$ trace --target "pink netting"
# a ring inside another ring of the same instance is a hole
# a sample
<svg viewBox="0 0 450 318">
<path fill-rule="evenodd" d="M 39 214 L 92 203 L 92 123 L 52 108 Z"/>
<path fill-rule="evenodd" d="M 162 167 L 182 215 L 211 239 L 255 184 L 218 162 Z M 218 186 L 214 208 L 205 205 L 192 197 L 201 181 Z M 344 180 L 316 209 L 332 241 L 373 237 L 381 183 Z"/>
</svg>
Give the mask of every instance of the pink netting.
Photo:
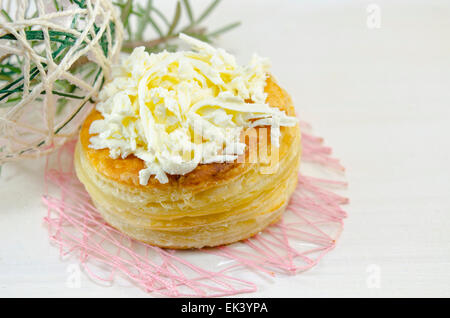
<svg viewBox="0 0 450 318">
<path fill-rule="evenodd" d="M 345 182 L 328 179 L 342 177 L 344 169 L 337 160 L 331 157 L 331 149 L 322 145 L 323 140 L 312 135 L 308 124 L 302 122 L 302 134 L 303 154 L 299 184 L 281 221 L 269 227 L 261 233 L 245 241 L 222 247 L 188 251 L 179 251 L 163 249 L 145 244 L 134 240 L 107 225 L 92 204 L 89 196 L 75 175 L 73 165 L 73 153 L 75 142 L 68 143 L 51 158 L 47 161 L 46 174 L 47 188 L 43 200 L 48 209 L 48 214 L 44 220 L 48 225 L 50 240 L 58 246 L 63 257 L 76 257 L 87 275 L 95 281 L 112 283 L 116 279 L 125 277 L 134 284 L 149 292 L 158 293 L 165 296 L 223 296 L 256 291 L 257 287 L 250 273 L 272 277 L 278 274 L 294 274 L 312 267 L 328 252 L 334 248 L 343 227 L 343 219 L 347 216 L 340 206 L 348 202 L 346 198 L 335 193 L 346 186 Z M 305 176 L 308 170 L 316 176 Z"/>
</svg>

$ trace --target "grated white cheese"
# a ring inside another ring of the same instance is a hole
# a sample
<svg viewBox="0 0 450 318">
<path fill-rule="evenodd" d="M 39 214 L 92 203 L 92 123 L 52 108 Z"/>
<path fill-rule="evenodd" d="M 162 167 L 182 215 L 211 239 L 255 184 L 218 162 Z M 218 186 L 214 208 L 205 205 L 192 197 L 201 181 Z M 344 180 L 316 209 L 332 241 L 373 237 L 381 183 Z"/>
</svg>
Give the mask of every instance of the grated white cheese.
<svg viewBox="0 0 450 318">
<path fill-rule="evenodd" d="M 236 64 L 235 58 L 222 49 L 216 49 L 208 44 L 182 34 L 180 38 L 189 44 L 195 50 L 170 53 L 147 54 L 142 47 L 136 48 L 124 62 L 113 70 L 113 81 L 105 85 L 99 96 L 100 102 L 95 107 L 105 118 L 92 122 L 89 133 L 98 135 L 91 137 L 89 147 L 96 149 L 109 148 L 111 158 L 125 157 L 132 154 L 144 161 L 146 166 L 139 174 L 141 184 L 146 185 L 150 176 L 154 174 L 161 183 L 168 183 L 167 174 L 183 175 L 193 170 L 201 163 L 228 162 L 236 160 L 238 156 L 244 153 L 246 145 L 238 140 L 244 128 L 265 125 L 271 125 L 271 143 L 279 147 L 280 126 L 295 126 L 298 120 L 294 117 L 289 117 L 283 112 L 266 104 L 266 94 L 264 90 L 267 74 L 270 67 L 268 60 L 254 55 L 249 65 L 243 67 Z M 250 99 L 254 103 L 245 103 Z"/>
</svg>

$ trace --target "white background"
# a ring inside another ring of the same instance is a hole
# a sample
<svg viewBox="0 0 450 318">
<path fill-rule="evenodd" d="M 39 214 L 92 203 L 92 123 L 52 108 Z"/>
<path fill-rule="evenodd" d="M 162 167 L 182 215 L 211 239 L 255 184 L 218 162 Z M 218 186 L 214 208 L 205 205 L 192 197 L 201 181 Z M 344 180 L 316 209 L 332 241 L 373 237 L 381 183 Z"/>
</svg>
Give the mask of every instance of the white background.
<svg viewBox="0 0 450 318">
<path fill-rule="evenodd" d="M 301 116 L 313 124 L 316 132 L 324 137 L 347 168 L 347 175 L 350 186 L 347 193 L 352 203 L 346 207 L 349 214 L 344 231 L 336 249 L 329 254 L 313 269 L 299 275 L 261 281 L 259 292 L 249 295 L 255 297 L 366 296 L 370 297 L 425 296 L 450 296 L 450 141 L 450 1 L 329 1 L 311 0 L 257 1 L 225 0 L 208 20 L 211 26 L 219 26 L 237 20 L 244 22 L 241 27 L 222 36 L 216 43 L 237 55 L 240 62 L 245 63 L 253 52 L 269 57 L 273 64 L 273 72 L 292 95 Z M 0 182 L 0 296 L 150 296 L 134 286 L 102 287 L 82 276 L 81 289 L 66 288 L 68 262 L 59 260 L 57 247 L 50 245 L 43 221 L 46 211 L 40 200 L 43 189 L 43 159 L 4 165 Z M 382 11 L 380 29 L 367 28 L 367 5 L 376 3 Z M 368 288 L 367 281 L 371 267 L 380 270 L 380 288 Z M 164 8 L 171 9 L 173 2 L 159 1 Z M 208 2 L 192 0 L 198 7 L 204 6 Z"/>
</svg>

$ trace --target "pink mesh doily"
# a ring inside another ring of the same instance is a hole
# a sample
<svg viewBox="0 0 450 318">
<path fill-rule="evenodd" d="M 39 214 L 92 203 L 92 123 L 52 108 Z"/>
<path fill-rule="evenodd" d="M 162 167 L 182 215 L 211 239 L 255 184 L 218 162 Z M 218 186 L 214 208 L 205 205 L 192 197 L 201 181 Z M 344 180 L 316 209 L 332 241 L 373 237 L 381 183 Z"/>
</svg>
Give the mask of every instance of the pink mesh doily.
<svg viewBox="0 0 450 318">
<path fill-rule="evenodd" d="M 206 297 L 225 296 L 256 291 L 258 286 L 250 273 L 272 277 L 279 275 L 292 275 L 308 269 L 317 264 L 324 255 L 335 247 L 337 239 L 343 228 L 343 219 L 347 216 L 341 205 L 347 203 L 348 199 L 336 193 L 347 186 L 342 180 L 344 168 L 337 159 L 331 158 L 331 148 L 323 146 L 323 139 L 311 134 L 309 125 L 301 122 L 303 153 L 298 186 L 281 221 L 269 227 L 261 233 L 245 241 L 226 246 L 198 250 L 180 251 L 163 249 L 145 244 L 134 240 L 107 225 L 90 201 L 90 197 L 76 177 L 73 165 L 73 154 L 75 141 L 68 143 L 48 159 L 45 172 L 46 188 L 43 202 L 48 208 L 48 213 L 44 220 L 48 227 L 50 240 L 58 247 L 63 258 L 76 258 L 84 272 L 96 282 L 110 283 L 123 278 L 146 291 L 168 296 L 182 297 L 189 296 L 202 296 Z"/>
</svg>

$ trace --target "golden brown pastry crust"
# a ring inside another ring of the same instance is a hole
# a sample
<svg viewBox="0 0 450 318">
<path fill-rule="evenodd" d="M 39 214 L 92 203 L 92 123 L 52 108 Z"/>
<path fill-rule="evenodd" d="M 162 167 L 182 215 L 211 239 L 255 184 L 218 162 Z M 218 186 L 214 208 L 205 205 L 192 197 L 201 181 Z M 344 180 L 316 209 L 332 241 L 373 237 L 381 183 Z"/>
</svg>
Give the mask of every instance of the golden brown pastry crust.
<svg viewBox="0 0 450 318">
<path fill-rule="evenodd" d="M 110 159 L 108 149 L 96 150 L 89 148 L 89 127 L 94 120 L 101 118 L 101 113 L 93 111 L 88 117 L 82 127 L 75 155 L 75 164 L 78 177 L 85 186 L 103 217 L 113 226 L 137 239 L 157 246 L 175 248 L 196 248 L 231 243 L 254 235 L 281 216 L 297 183 L 297 175 L 301 151 L 300 146 L 300 133 L 298 127 L 281 127 L 278 169 L 269 175 L 260 172 L 265 163 L 218 163 L 199 165 L 194 171 L 182 176 L 170 175 L 168 184 L 161 184 L 153 176 L 146 187 L 139 184 L 139 171 L 145 167 L 143 161 L 131 155 L 125 159 Z M 295 115 L 295 110 L 289 95 L 269 76 L 265 89 L 268 95 L 267 102 L 274 107 L 278 107 L 291 116 Z"/>
<path fill-rule="evenodd" d="M 169 183 L 161 184 L 153 175 L 150 179 L 147 186 L 141 186 L 139 183 L 139 171 L 145 168 L 143 161 L 133 155 L 129 155 L 126 159 L 112 159 L 109 155 L 109 149 L 104 149 L 96 150 L 88 147 L 90 143 L 89 139 L 93 136 L 89 132 L 89 127 L 93 121 L 103 118 L 101 114 L 94 109 L 87 118 L 82 126 L 80 134 L 80 140 L 85 154 L 97 171 L 114 181 L 125 184 L 138 186 L 146 188 L 157 187 L 169 188 L 174 186 L 183 187 L 195 187 L 199 185 L 205 186 L 207 184 L 222 181 L 233 177 L 245 170 L 245 164 L 231 163 L 223 163 L 201 164 L 193 171 L 183 176 L 177 175 L 168 175 L 169 179 Z M 295 116 L 295 109 L 288 95 L 277 85 L 272 77 L 268 77 L 265 91 L 268 95 L 267 99 L 267 103 L 273 107 L 277 107 L 291 116 Z M 285 127 L 281 127 L 282 134 L 289 133 L 294 128 Z M 270 139 L 267 142 L 270 147 Z"/>
</svg>

